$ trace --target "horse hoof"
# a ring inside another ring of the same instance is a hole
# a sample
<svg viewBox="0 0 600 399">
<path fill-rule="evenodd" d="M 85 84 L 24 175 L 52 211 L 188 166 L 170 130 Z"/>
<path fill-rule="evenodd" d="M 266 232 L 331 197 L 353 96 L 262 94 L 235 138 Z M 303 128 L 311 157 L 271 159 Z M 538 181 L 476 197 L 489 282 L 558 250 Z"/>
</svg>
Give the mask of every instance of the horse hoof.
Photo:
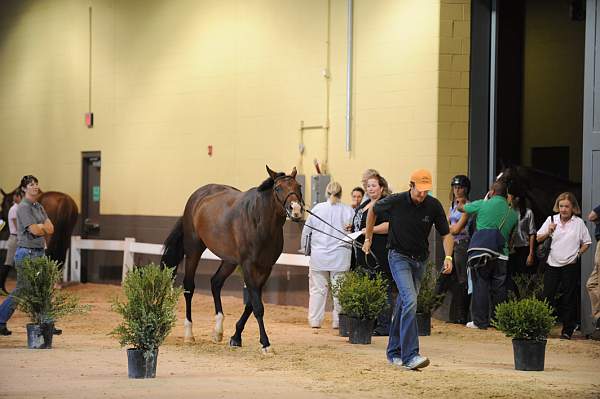
<svg viewBox="0 0 600 399">
<path fill-rule="evenodd" d="M 189 337 L 184 337 L 184 343 L 186 344 L 190 344 L 195 343 L 195 339 L 192 335 L 191 337 L 187 336 Z"/>
<path fill-rule="evenodd" d="M 223 337 L 223 333 L 213 333 L 212 338 L 212 339 L 214 343 L 218 343 L 222 341 Z"/>
<path fill-rule="evenodd" d="M 269 347 L 265 347 L 261 348 L 261 351 L 262 355 L 267 356 L 273 356 L 275 353 L 271 346 L 267 346 Z"/>
<path fill-rule="evenodd" d="M 242 347 L 242 343 L 241 340 L 237 340 L 232 337 L 229 342 L 229 346 L 233 348 L 240 347 Z"/>
</svg>

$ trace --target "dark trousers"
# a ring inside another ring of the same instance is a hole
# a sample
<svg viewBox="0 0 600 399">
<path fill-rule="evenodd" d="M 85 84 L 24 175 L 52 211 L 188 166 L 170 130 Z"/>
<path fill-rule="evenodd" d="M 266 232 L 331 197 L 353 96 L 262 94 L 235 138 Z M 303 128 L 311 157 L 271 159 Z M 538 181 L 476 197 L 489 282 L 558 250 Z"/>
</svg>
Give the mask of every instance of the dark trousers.
<svg viewBox="0 0 600 399">
<path fill-rule="evenodd" d="M 546 266 L 544 274 L 544 283 L 543 296 L 556 311 L 563 325 L 562 332 L 571 335 L 575 329 L 577 318 L 577 290 L 580 273 L 576 263 L 560 267 Z M 558 300 L 557 295 L 559 292 L 559 287 L 562 287 Z"/>
<path fill-rule="evenodd" d="M 515 294 L 516 297 L 519 298 L 518 288 L 513 278 L 518 275 L 525 275 L 530 276 L 536 274 L 537 270 L 537 267 L 535 263 L 531 266 L 527 266 L 527 260 L 529 253 L 529 246 L 525 247 L 515 247 L 515 252 L 510 254 L 508 264 L 508 269 L 509 275 L 507 281 L 507 289 Z"/>
<path fill-rule="evenodd" d="M 473 322 L 480 328 L 486 328 L 490 326 L 490 304 L 493 319 L 496 306 L 500 303 L 506 301 L 507 297 L 506 281 L 507 279 L 507 261 L 498 259 L 495 259 L 480 267 L 472 269 L 473 290 L 471 307 Z"/>
<path fill-rule="evenodd" d="M 468 240 L 462 240 L 455 243 L 453 255 L 453 271 L 449 274 L 439 274 L 436 283 L 435 294 L 440 295 L 444 294 L 449 290 L 452 295 L 448 318 L 450 322 L 455 322 L 466 323 L 469 319 L 469 297 L 467 283 L 467 272 L 466 268 L 467 258 Z"/>
</svg>

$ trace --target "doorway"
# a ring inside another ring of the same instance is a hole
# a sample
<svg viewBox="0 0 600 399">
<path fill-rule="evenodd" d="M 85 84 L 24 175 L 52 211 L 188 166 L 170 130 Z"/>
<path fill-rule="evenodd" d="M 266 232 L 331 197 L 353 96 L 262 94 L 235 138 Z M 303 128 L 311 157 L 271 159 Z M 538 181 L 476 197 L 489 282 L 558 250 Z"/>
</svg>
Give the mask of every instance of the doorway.
<svg viewBox="0 0 600 399">
<path fill-rule="evenodd" d="M 99 221 L 100 215 L 101 183 L 101 154 L 98 150 L 91 152 L 82 152 L 82 204 L 81 217 L 82 215 L 81 234 L 82 238 L 87 239 L 99 238 L 100 234 L 100 225 Z M 82 264 L 81 269 L 81 282 L 87 282 L 90 268 L 94 265 L 94 256 L 93 252 L 84 250 L 81 257 Z"/>
</svg>

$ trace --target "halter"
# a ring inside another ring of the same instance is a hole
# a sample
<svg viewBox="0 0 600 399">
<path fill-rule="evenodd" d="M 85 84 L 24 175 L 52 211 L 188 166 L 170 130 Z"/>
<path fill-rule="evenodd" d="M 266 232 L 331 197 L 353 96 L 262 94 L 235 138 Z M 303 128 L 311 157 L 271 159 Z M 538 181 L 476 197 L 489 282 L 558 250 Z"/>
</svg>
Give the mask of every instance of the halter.
<svg viewBox="0 0 600 399">
<path fill-rule="evenodd" d="M 278 195 L 276 193 L 275 198 L 280 204 L 284 210 L 288 218 L 293 219 L 291 212 L 285 205 L 287 201 L 290 196 L 294 195 L 296 196 L 301 207 L 304 210 L 305 205 L 303 200 L 302 195 L 294 191 L 290 191 L 286 196 L 283 201 L 280 200 Z M 280 186 L 276 183 L 279 181 L 293 179 L 295 180 L 295 178 L 291 176 L 281 176 L 274 179 L 275 185 L 274 183 L 273 190 L 274 190 Z"/>
</svg>

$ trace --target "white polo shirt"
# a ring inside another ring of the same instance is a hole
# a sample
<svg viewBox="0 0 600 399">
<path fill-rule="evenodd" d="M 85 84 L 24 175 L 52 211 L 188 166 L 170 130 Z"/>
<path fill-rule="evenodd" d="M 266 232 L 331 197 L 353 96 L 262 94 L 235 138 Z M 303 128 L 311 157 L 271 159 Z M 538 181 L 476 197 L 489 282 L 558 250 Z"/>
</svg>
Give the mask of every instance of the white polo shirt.
<svg viewBox="0 0 600 399">
<path fill-rule="evenodd" d="M 552 237 L 551 250 L 547 260 L 548 266 L 559 267 L 574 263 L 576 262 L 578 252 L 581 246 L 585 244 L 591 244 L 591 238 L 588 230 L 583 221 L 580 217 L 574 215 L 565 223 L 560 222 L 560 214 L 554 214 L 554 221 L 557 225 Z M 551 217 L 548 217 L 536 235 L 540 236 L 548 233 L 548 229 L 551 222 Z"/>
<path fill-rule="evenodd" d="M 311 270 L 341 272 L 348 271 L 350 267 L 351 257 L 351 248 L 349 243 L 339 241 L 346 236 L 340 232 L 344 231 L 345 225 L 351 222 L 354 212 L 350 206 L 340 203 L 332 204 L 329 200 L 315 205 L 311 211 L 330 224 L 336 227 L 337 231 L 311 215 L 306 222 L 302 234 L 302 243 L 305 243 L 308 235 L 312 230 L 311 247 L 311 253 L 309 263 Z M 305 226 L 311 226 L 327 233 L 329 236 L 313 230 Z"/>
</svg>

